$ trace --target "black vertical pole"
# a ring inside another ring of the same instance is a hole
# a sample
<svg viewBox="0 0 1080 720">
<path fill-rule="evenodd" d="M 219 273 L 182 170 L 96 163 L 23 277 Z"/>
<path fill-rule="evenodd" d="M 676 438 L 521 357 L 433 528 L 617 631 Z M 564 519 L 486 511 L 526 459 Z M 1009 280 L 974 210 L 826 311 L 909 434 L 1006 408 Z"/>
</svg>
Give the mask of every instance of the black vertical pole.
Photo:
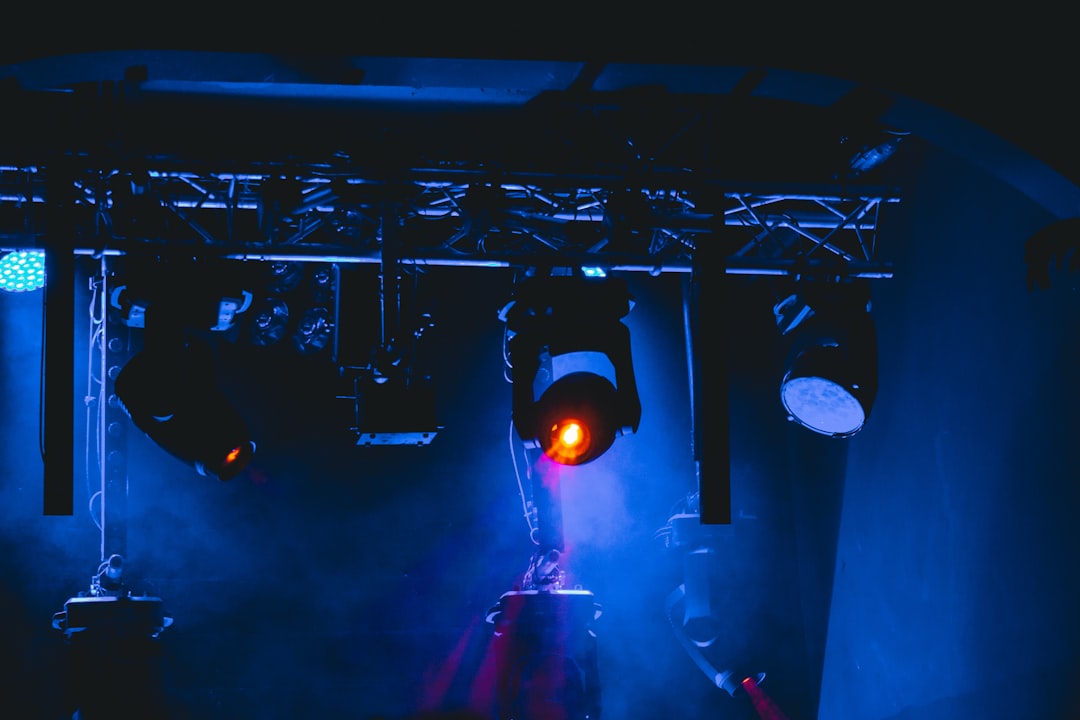
<svg viewBox="0 0 1080 720">
<path fill-rule="evenodd" d="M 730 346 L 727 317 L 727 290 L 726 269 L 720 231 L 702 240 L 695 249 L 690 279 L 684 287 L 684 322 L 686 328 L 691 400 L 692 440 L 700 503 L 700 520 L 702 524 L 731 524 L 731 510 L 729 412 L 729 371 L 728 354 Z M 712 330 L 710 339 L 705 338 L 703 322 Z"/>
<path fill-rule="evenodd" d="M 43 402 L 44 468 L 44 515 L 73 515 L 74 475 L 74 300 L 75 266 L 73 238 L 75 227 L 73 215 L 74 194 L 71 175 L 62 167 L 52 166 L 47 180 L 46 273 L 43 350 L 44 354 Z"/>
<path fill-rule="evenodd" d="M 382 204 L 380 272 L 381 342 L 384 350 L 399 343 L 400 323 L 400 269 L 398 255 L 398 219 L 395 204 L 388 202 Z"/>
</svg>

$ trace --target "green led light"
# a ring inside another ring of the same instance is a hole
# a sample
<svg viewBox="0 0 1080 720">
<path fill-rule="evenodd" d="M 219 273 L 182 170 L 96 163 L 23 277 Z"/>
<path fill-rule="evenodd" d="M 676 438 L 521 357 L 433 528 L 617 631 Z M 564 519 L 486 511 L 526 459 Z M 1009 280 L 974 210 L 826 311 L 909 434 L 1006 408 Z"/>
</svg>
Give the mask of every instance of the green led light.
<svg viewBox="0 0 1080 720">
<path fill-rule="evenodd" d="M 12 292 L 23 292 L 32 291 L 43 287 L 45 283 L 45 259 L 44 252 L 37 250 L 19 250 L 8 253 L 0 260 L 0 290 Z"/>
</svg>

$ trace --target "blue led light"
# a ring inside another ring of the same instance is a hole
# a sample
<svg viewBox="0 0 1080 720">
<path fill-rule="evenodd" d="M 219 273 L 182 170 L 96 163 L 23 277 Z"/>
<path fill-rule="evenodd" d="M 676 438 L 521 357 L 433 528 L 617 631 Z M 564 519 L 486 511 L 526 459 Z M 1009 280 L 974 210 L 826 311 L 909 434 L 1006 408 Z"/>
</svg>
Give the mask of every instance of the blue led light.
<svg viewBox="0 0 1080 720">
<path fill-rule="evenodd" d="M 44 252 L 36 250 L 20 250 L 11 252 L 0 259 L 0 290 L 12 292 L 21 292 L 32 291 L 43 287 L 45 283 L 45 259 Z"/>
<path fill-rule="evenodd" d="M 581 269 L 584 276 L 587 277 L 606 277 L 606 273 L 604 269 L 600 267 L 590 266 L 583 266 Z"/>
</svg>

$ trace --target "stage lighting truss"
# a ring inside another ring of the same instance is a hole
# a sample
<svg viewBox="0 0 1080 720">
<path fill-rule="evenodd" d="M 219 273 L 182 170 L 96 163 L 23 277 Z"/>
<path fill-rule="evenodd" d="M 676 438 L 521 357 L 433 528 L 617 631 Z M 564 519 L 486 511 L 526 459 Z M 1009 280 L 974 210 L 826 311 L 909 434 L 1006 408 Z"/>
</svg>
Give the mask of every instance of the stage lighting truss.
<svg viewBox="0 0 1080 720">
<path fill-rule="evenodd" d="M 167 169 L 134 172 L 114 167 L 81 170 L 73 180 L 77 191 L 72 216 L 86 245 L 76 251 L 126 253 L 144 244 L 176 243 L 191 247 L 201 254 L 269 261 L 379 262 L 388 249 L 400 263 L 494 267 L 569 264 L 614 270 L 689 272 L 696 247 L 702 242 L 723 242 L 729 274 L 795 275 L 822 265 L 844 277 L 891 278 L 891 264 L 878 256 L 877 233 L 881 211 L 900 197 L 896 188 L 861 185 L 737 184 L 710 173 L 675 171 L 637 173 L 632 184 L 623 174 L 558 175 L 540 176 L 455 163 L 377 174 L 332 161 L 306 165 L 287 175 L 265 168 L 248 173 Z M 39 212 L 48 201 L 46 167 L 0 167 L 0 242 L 36 243 L 47 230 Z M 392 224 L 396 229 L 391 239 L 383 230 Z"/>
</svg>

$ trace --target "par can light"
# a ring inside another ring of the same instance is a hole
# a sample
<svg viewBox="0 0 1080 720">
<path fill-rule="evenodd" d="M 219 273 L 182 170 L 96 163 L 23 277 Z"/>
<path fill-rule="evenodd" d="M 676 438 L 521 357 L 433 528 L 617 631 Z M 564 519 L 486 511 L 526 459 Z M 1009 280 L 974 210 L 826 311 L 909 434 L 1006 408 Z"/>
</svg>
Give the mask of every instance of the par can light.
<svg viewBox="0 0 1080 720">
<path fill-rule="evenodd" d="M 791 420 L 816 433 L 837 438 L 851 437 L 862 429 L 869 417 L 878 390 L 876 336 L 867 295 L 858 288 L 841 288 L 826 292 L 806 293 L 805 305 L 807 309 L 794 323 L 781 323 L 784 313 L 776 314 L 782 331 L 790 334 L 790 343 L 785 370 L 780 386 L 780 399 Z"/>
</svg>

